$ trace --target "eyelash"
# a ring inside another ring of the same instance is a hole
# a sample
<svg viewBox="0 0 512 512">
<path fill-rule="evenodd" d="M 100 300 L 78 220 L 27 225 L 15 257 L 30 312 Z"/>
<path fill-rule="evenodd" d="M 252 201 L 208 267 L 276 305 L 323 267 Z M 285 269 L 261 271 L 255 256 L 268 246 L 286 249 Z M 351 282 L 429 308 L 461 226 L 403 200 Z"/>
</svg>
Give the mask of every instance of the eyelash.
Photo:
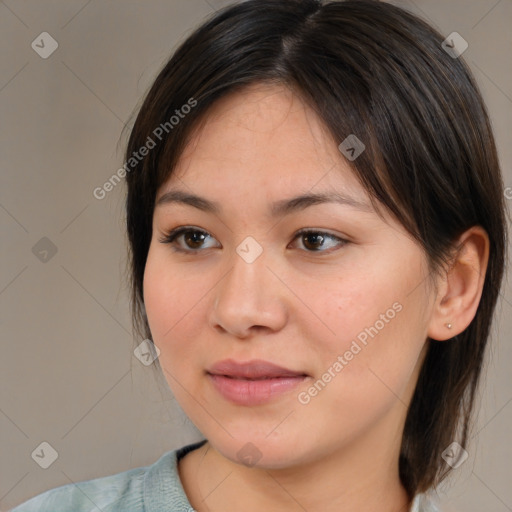
<svg viewBox="0 0 512 512">
<path fill-rule="evenodd" d="M 159 239 L 159 243 L 174 244 L 177 238 L 184 234 L 191 233 L 199 233 L 207 236 L 211 236 L 209 233 L 201 229 L 189 227 L 178 227 L 165 234 Z M 293 241 L 302 236 L 314 234 L 328 237 L 336 240 L 339 242 L 338 247 L 342 247 L 348 244 L 349 241 L 324 231 L 309 228 L 307 229 L 303 229 L 296 233 L 292 241 Z M 205 250 L 203 249 L 184 249 L 179 247 L 173 246 L 172 249 L 177 252 L 192 254 L 197 254 Z M 332 250 L 336 250 L 336 248 L 331 248 L 333 249 L 324 251 L 318 250 L 305 250 L 309 253 L 318 253 L 323 254 L 332 252 Z"/>
</svg>

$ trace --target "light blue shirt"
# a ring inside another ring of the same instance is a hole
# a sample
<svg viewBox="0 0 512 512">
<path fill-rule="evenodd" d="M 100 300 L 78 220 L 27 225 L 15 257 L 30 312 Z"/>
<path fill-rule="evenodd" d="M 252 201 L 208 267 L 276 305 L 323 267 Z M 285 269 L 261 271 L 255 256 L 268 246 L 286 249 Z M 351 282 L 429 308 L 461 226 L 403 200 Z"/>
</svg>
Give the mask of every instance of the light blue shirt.
<svg viewBox="0 0 512 512">
<path fill-rule="evenodd" d="M 156 462 L 148 466 L 136 468 L 109 476 L 62 486 L 43 492 L 11 510 L 11 512 L 196 512 L 189 502 L 179 477 L 177 461 L 187 453 L 203 445 L 206 439 L 163 454 Z M 441 512 L 426 495 L 421 494 L 416 496 L 409 512 Z"/>
</svg>

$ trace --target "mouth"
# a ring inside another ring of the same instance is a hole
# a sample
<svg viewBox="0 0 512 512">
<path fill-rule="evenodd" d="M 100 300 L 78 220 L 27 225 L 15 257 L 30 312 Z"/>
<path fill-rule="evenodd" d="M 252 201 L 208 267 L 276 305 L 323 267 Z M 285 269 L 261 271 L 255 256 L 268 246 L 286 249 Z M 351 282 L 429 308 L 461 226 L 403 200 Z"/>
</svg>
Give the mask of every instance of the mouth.
<svg viewBox="0 0 512 512">
<path fill-rule="evenodd" d="M 307 376 L 305 375 L 283 376 L 268 376 L 255 378 L 241 377 L 237 377 L 228 375 L 214 374 L 210 374 L 235 380 L 252 381 L 273 380 L 281 379 L 286 378 L 298 378 L 302 376 Z"/>
<path fill-rule="evenodd" d="M 235 379 L 252 380 L 261 380 L 292 377 L 301 377 L 308 376 L 305 372 L 297 371 L 262 360 L 254 360 L 246 362 L 238 362 L 231 359 L 227 359 L 214 364 L 207 372 L 212 375 L 217 375 Z"/>
<path fill-rule="evenodd" d="M 223 398 L 236 405 L 251 406 L 263 404 L 285 395 L 299 385 L 310 376 L 305 373 L 292 370 L 262 360 L 239 363 L 232 360 L 225 360 L 214 365 L 206 372 L 208 378 L 216 390 Z"/>
</svg>

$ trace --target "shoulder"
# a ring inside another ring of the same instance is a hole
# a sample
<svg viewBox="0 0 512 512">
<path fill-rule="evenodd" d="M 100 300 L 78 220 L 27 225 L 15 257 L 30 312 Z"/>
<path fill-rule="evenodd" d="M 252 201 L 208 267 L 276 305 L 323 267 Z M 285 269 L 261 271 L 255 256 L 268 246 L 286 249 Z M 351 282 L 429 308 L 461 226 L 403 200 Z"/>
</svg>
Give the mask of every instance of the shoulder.
<svg viewBox="0 0 512 512">
<path fill-rule="evenodd" d="M 143 482 L 148 467 L 140 467 L 113 475 L 65 485 L 49 490 L 32 498 L 15 508 L 10 512 L 70 512 L 96 512 L 100 509 L 104 512 L 112 512 L 120 510 L 143 511 Z"/>
<path fill-rule="evenodd" d="M 153 464 L 128 470 L 117 474 L 85 481 L 69 484 L 49 490 L 32 498 L 11 510 L 10 512 L 142 512 L 158 512 L 169 508 L 179 510 L 193 510 L 187 498 L 180 479 L 177 467 L 178 460 L 187 453 L 203 445 L 207 440 L 203 440 L 165 453 Z"/>
<path fill-rule="evenodd" d="M 439 501 L 434 491 L 427 492 L 416 495 L 410 508 L 410 512 L 443 512 L 440 507 Z"/>
</svg>

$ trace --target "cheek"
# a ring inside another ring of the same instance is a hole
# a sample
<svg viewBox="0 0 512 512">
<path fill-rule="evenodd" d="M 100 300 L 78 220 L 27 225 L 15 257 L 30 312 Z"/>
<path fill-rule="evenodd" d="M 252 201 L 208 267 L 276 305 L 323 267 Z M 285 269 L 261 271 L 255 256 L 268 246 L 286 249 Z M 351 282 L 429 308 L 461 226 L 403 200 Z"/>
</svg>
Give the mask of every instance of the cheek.
<svg viewBox="0 0 512 512">
<path fill-rule="evenodd" d="M 397 288 L 397 284 L 390 275 L 389 269 L 385 272 L 365 265 L 365 268 L 352 268 L 346 272 L 338 272 L 330 277 L 316 281 L 311 280 L 302 284 L 303 289 L 308 290 L 307 303 L 310 307 L 311 331 L 312 339 L 322 339 L 321 345 L 329 350 L 339 352 L 348 349 L 352 341 L 358 337 L 364 338 L 364 329 L 379 321 L 381 314 L 385 314 L 389 310 L 388 316 L 394 316 L 393 303 L 399 298 L 399 293 L 394 291 L 392 287 Z"/>
<path fill-rule="evenodd" d="M 196 332 L 200 327 L 200 322 L 196 319 L 201 313 L 202 304 L 201 299 L 205 293 L 204 286 L 199 282 L 188 280 L 182 276 L 174 269 L 170 269 L 165 257 L 150 250 L 147 261 L 144 276 L 144 299 L 146 312 L 154 343 L 159 349 L 161 353 L 160 358 L 162 366 L 166 363 L 179 360 L 183 363 L 183 358 L 194 344 L 190 341 L 196 339 Z"/>
<path fill-rule="evenodd" d="M 172 304 L 176 302 L 174 296 L 175 285 L 169 277 L 168 273 L 157 257 L 152 255 L 152 251 L 150 249 L 145 269 L 143 285 L 145 307 L 149 325 L 153 336 L 153 341 L 159 346 L 166 333 L 173 325 L 173 320 L 176 310 Z"/>
<path fill-rule="evenodd" d="M 307 331 L 306 337 L 315 341 L 311 347 L 317 353 L 319 364 L 315 368 L 315 376 L 323 381 L 330 380 L 326 386 L 332 391 L 325 393 L 333 404 L 354 407 L 360 409 L 404 393 L 426 340 L 426 314 L 427 298 L 421 286 L 411 293 L 422 274 L 420 268 L 403 269 L 395 262 L 384 262 L 381 266 L 367 267 L 340 278 L 328 280 L 311 287 L 311 309 L 317 313 L 318 321 L 302 324 Z"/>
</svg>

